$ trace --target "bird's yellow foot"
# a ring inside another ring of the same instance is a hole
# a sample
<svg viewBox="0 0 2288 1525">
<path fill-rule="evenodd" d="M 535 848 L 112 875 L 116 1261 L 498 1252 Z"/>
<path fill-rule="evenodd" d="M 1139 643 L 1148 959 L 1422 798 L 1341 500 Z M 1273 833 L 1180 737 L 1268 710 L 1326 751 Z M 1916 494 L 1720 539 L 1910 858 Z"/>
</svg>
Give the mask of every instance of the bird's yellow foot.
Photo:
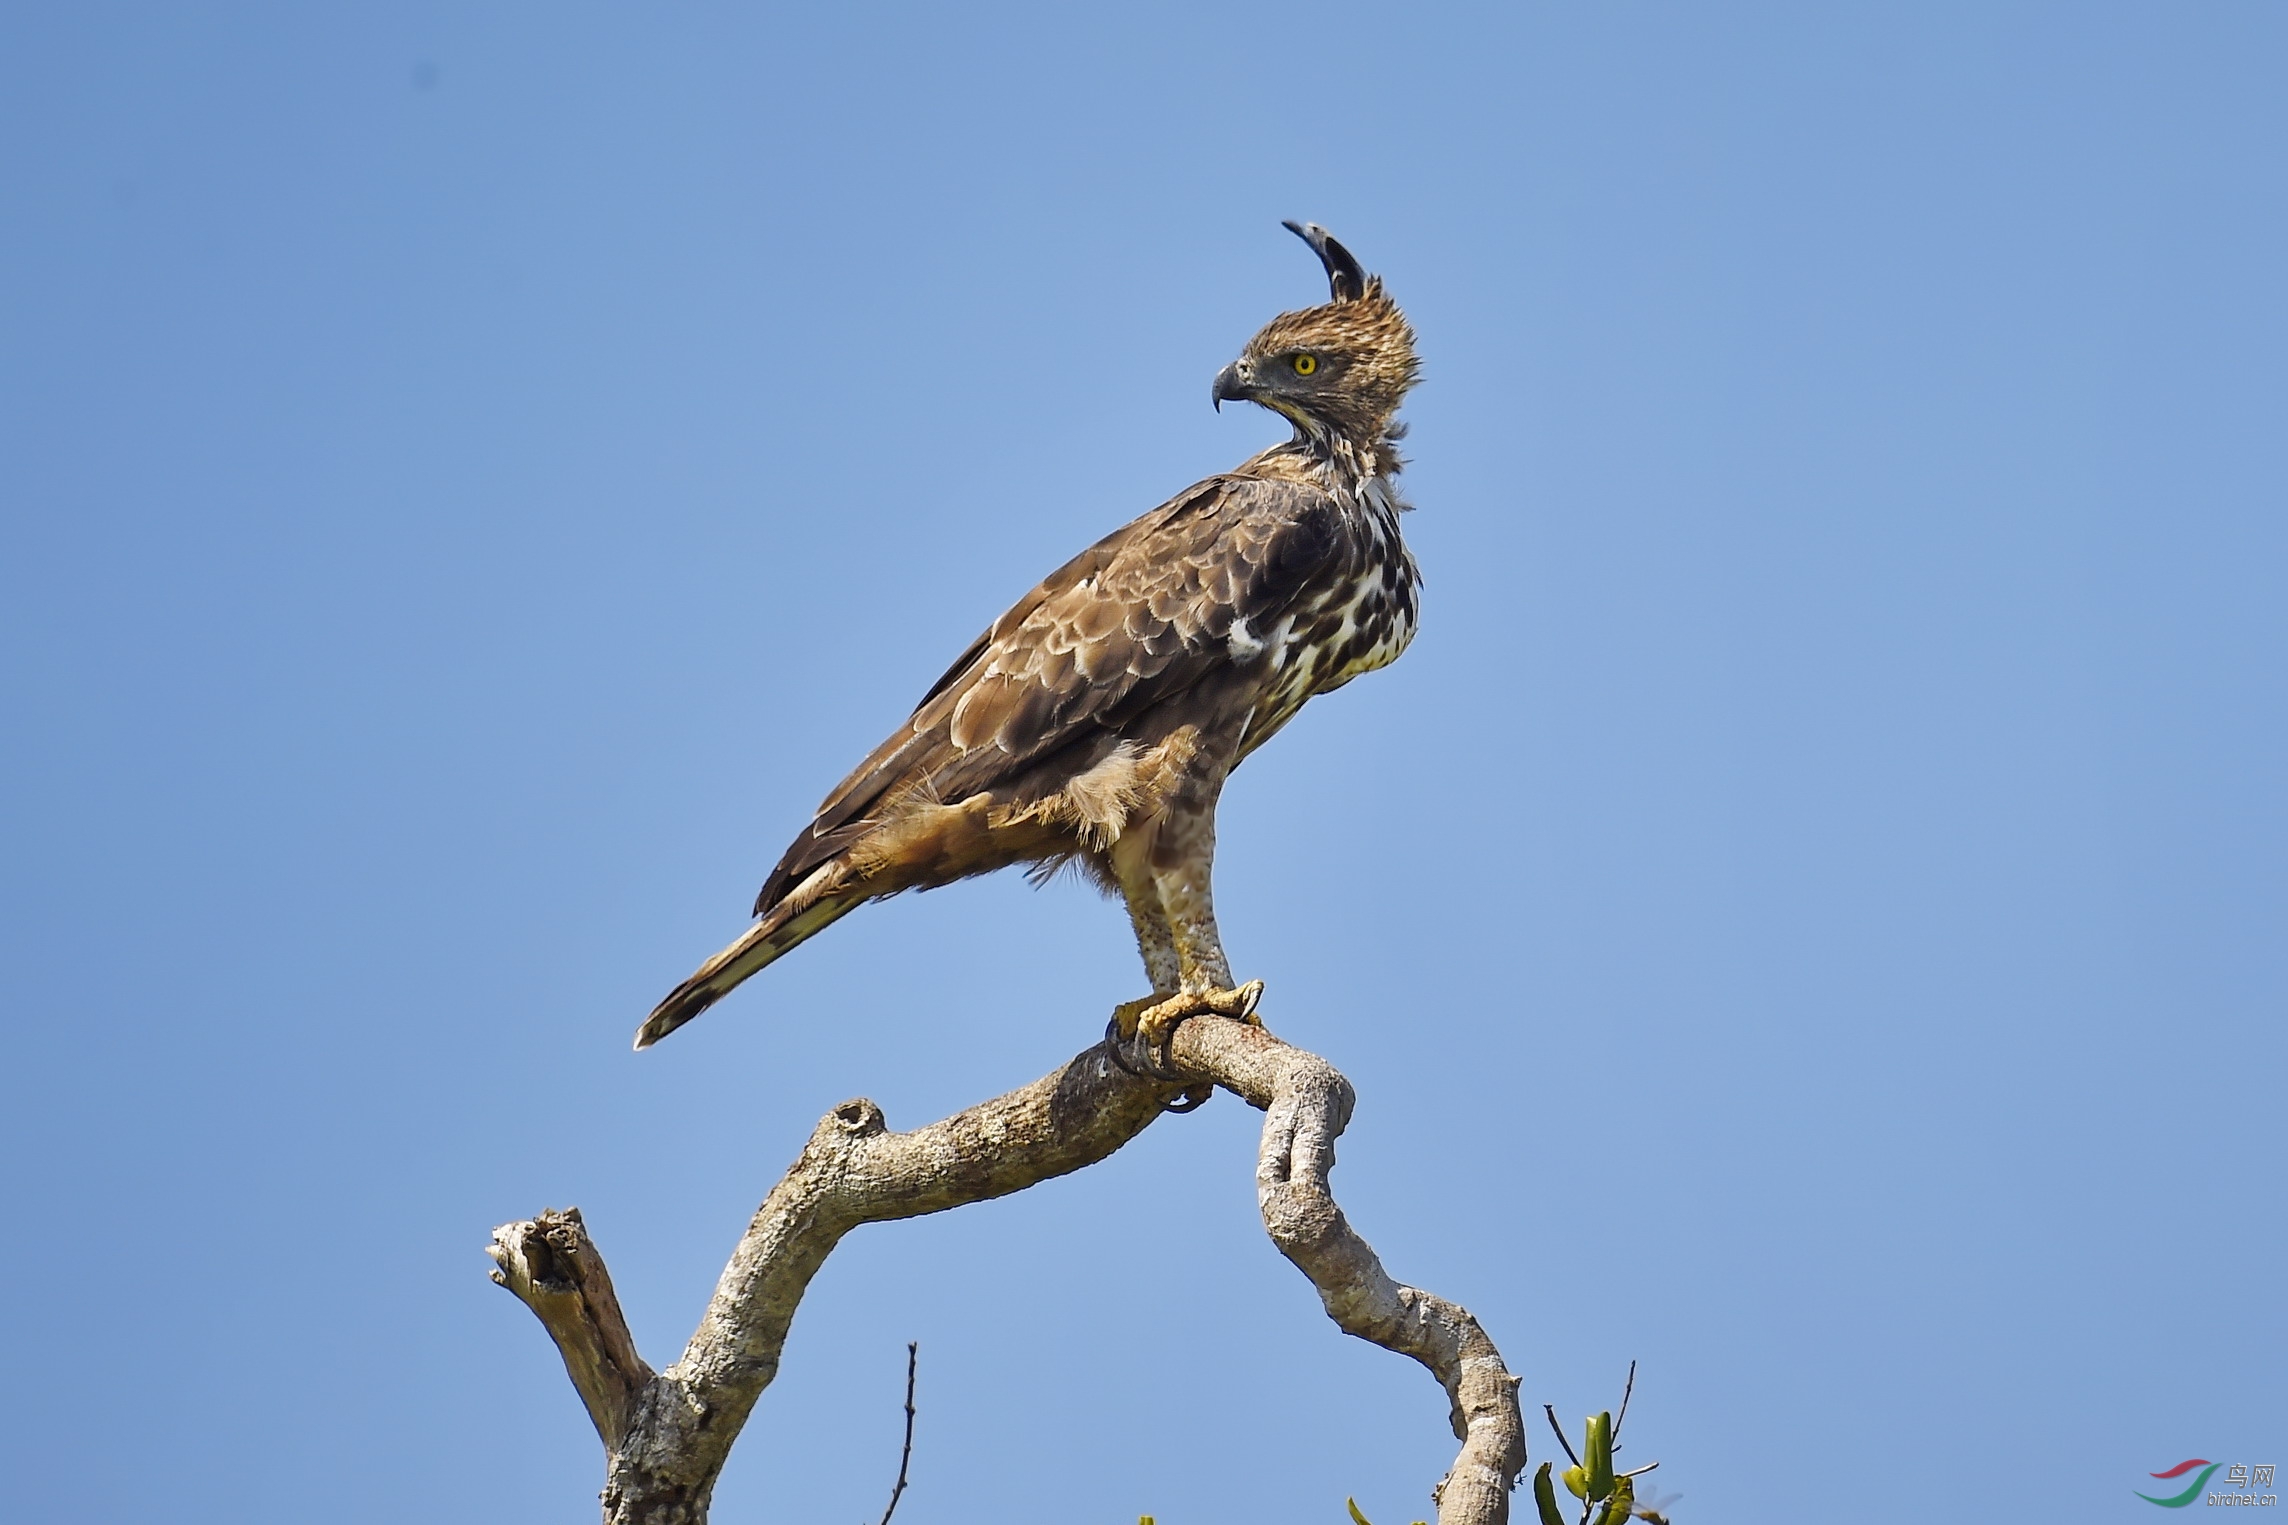
<svg viewBox="0 0 2288 1525">
<path fill-rule="evenodd" d="M 1148 1078 L 1174 1081 L 1186 1078 L 1175 1067 L 1166 1047 L 1175 1027 L 1190 1017 L 1212 1015 L 1262 1026 L 1256 1010 L 1265 986 L 1257 979 L 1233 989 L 1217 989 L 1143 998 L 1118 1005 L 1106 1030 L 1107 1048 L 1122 1067 Z"/>
</svg>

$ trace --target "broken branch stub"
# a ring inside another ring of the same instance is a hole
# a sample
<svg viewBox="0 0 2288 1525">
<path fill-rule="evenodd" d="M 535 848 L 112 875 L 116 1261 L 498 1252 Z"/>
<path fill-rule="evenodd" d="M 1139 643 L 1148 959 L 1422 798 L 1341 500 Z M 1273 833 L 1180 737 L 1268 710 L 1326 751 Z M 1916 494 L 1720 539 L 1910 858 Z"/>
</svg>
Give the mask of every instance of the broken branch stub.
<svg viewBox="0 0 2288 1525">
<path fill-rule="evenodd" d="M 536 1218 L 496 1228 L 488 1253 L 496 1264 L 490 1279 L 507 1288 L 534 1311 L 557 1344 L 572 1380 L 608 1452 L 617 1449 L 626 1435 L 629 1413 L 655 1376 L 637 1352 L 601 1256 L 594 1250 L 577 1207 L 561 1211 L 545 1210 Z"/>
</svg>

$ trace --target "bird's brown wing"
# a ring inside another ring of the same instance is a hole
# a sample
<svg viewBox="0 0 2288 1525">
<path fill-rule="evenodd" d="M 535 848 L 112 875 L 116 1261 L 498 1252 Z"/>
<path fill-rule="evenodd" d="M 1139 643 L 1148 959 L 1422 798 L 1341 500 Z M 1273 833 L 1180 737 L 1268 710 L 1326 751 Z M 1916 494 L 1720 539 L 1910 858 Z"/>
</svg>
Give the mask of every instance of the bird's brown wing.
<svg viewBox="0 0 2288 1525">
<path fill-rule="evenodd" d="M 1328 495 L 1295 482 L 1223 475 L 1207 480 L 1100 541 L 1048 577 L 984 632 L 926 694 L 907 725 L 889 738 L 830 794 L 764 885 L 755 914 L 767 912 L 810 872 L 866 833 L 875 807 L 918 788 L 947 803 L 993 789 L 1060 748 L 1121 727 L 1235 660 L 1232 628 L 1243 620 L 1258 628 L 1274 620 L 1345 545 L 1341 515 Z"/>
</svg>

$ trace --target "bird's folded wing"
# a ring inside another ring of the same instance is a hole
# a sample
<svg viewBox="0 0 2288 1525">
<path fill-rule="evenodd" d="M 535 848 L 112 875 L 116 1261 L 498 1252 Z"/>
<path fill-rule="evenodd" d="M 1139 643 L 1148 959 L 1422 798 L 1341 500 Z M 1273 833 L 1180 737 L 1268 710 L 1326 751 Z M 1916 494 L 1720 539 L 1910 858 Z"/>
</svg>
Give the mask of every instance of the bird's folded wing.
<svg viewBox="0 0 2288 1525">
<path fill-rule="evenodd" d="M 1248 660 L 1259 643 L 1230 636 L 1245 621 L 1258 638 L 1344 544 L 1339 511 L 1327 494 L 1297 483 L 1236 475 L 1211 478 L 1100 541 L 1043 581 L 984 632 L 924 697 L 911 718 L 831 793 L 765 885 L 756 909 L 764 912 L 812 869 L 835 854 L 880 803 L 919 788 L 949 803 L 993 788 L 1047 754 L 1101 730 L 1114 730 L 1151 707 L 1191 688 L 1220 665 Z"/>
</svg>

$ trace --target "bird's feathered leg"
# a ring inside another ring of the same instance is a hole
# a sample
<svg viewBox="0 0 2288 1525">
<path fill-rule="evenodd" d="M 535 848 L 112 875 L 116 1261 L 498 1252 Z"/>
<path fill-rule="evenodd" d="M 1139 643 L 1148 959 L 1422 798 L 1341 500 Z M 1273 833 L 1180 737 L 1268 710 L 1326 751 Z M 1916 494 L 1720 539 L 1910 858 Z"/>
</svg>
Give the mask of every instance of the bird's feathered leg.
<svg viewBox="0 0 2288 1525">
<path fill-rule="evenodd" d="M 1234 988 L 1214 917 L 1211 886 L 1214 839 L 1213 794 L 1190 809 L 1172 809 L 1114 845 L 1111 856 L 1155 991 L 1153 996 L 1117 1006 L 1107 1032 L 1116 1049 L 1132 1044 L 1141 1049 L 1144 1073 L 1174 1079 L 1164 1048 L 1175 1025 L 1192 1016 L 1214 1015 L 1261 1024 L 1254 1012 L 1265 987 L 1259 979 Z"/>
<path fill-rule="evenodd" d="M 1108 854 L 1113 877 L 1118 882 L 1153 990 L 1152 995 L 1119 1005 L 1107 1025 L 1106 1038 L 1113 1059 L 1129 1071 L 1157 1078 L 1175 1078 L 1164 1054 L 1156 1055 L 1147 1048 L 1133 1061 L 1122 1050 L 1135 1044 L 1139 1020 L 1181 992 L 1181 960 L 1148 865 L 1148 830 L 1130 835 L 1128 851 Z M 1192 1111 L 1212 1096 L 1212 1085 L 1190 1088 L 1169 1110 Z"/>
<path fill-rule="evenodd" d="M 1180 991 L 1186 994 L 1202 994 L 1228 988 L 1232 982 L 1213 908 L 1212 868 L 1215 845 L 1214 800 L 1189 808 L 1170 809 L 1162 818 L 1149 848 L 1148 867 L 1177 954 Z"/>
<path fill-rule="evenodd" d="M 1113 853 L 1113 867 L 1154 995 L 1138 1005 L 1138 1009 L 1178 993 L 1181 988 L 1181 960 L 1144 852 Z"/>
</svg>

